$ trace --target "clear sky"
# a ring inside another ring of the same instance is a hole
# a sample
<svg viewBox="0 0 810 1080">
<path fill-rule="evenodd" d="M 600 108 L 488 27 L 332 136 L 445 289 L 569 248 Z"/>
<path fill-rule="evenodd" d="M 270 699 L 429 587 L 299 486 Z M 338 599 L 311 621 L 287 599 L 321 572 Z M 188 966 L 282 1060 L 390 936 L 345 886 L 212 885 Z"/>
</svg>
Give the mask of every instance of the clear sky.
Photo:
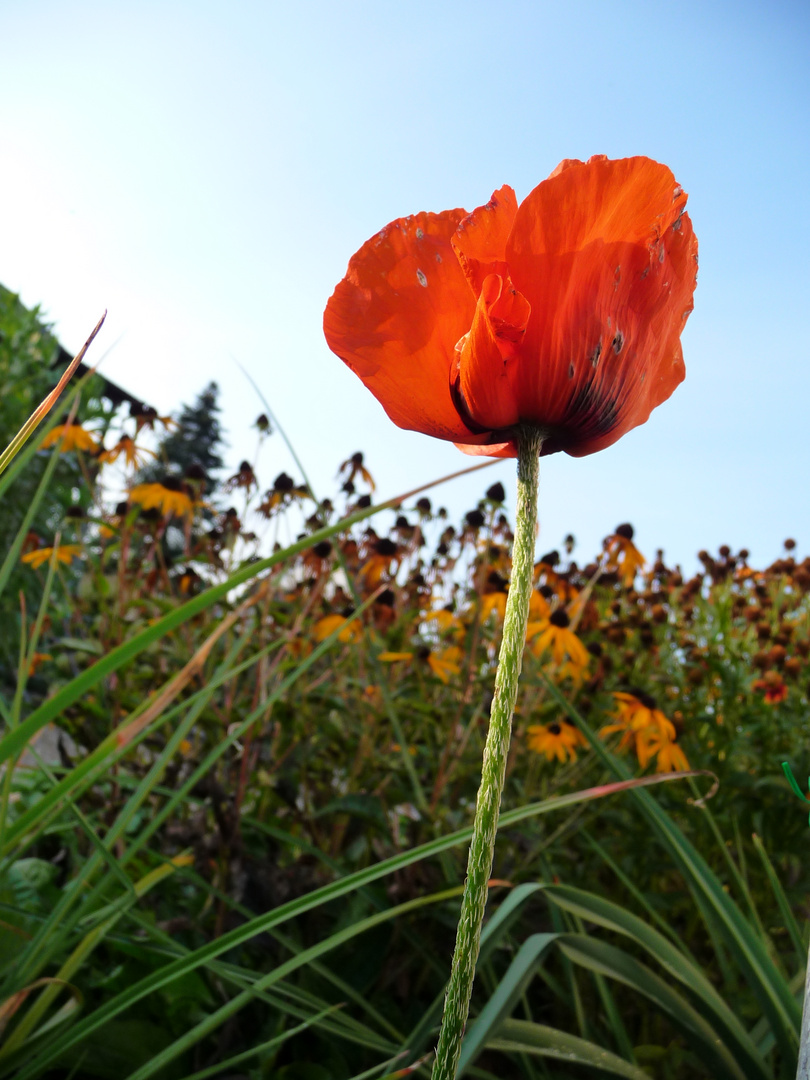
<svg viewBox="0 0 810 1080">
<path fill-rule="evenodd" d="M 605 452 L 581 459 L 546 457 L 541 468 L 541 546 L 551 549 L 571 530 L 585 560 L 619 521 L 633 521 L 641 550 L 651 557 L 658 545 L 691 568 L 697 549 L 747 546 L 759 563 L 778 557 L 784 537 L 795 535 L 802 555 L 810 550 L 808 411 L 810 400 L 810 160 L 810 5 L 803 2 L 576 0 L 561 2 L 269 2 L 1 0 L 0 22 L 0 281 L 43 310 L 68 350 L 77 349 L 105 307 L 110 312 L 97 355 L 111 346 L 104 373 L 162 410 L 173 410 L 214 378 L 220 383 L 233 465 L 254 451 L 250 425 L 262 408 L 234 361 L 247 366 L 294 440 L 319 493 L 331 492 L 338 463 L 362 448 L 384 498 L 470 462 L 450 445 L 394 428 L 374 399 L 323 343 L 322 309 L 356 248 L 389 221 L 416 211 L 480 206 L 504 182 L 523 197 L 564 158 L 645 154 L 668 164 L 685 190 L 701 251 L 695 310 L 683 336 L 687 380 L 648 421 Z M 471 508 L 488 484 L 502 479 L 513 507 L 513 462 L 505 462 L 435 495 L 458 513 Z M 290 464 L 280 442 L 273 439 L 260 466 L 266 484 Z"/>
</svg>

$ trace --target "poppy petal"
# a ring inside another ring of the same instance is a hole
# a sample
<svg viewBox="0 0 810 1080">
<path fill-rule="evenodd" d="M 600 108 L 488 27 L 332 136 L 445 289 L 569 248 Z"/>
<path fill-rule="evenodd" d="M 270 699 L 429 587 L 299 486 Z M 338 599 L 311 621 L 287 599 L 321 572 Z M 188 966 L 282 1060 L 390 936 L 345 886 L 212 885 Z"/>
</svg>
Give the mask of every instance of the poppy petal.
<svg viewBox="0 0 810 1080">
<path fill-rule="evenodd" d="M 486 277 L 482 285 L 470 331 L 462 340 L 463 344 L 458 355 L 458 387 L 467 411 L 481 428 L 492 430 L 507 428 L 517 423 L 520 418 L 520 403 L 518 398 L 517 369 L 521 363 L 520 352 L 530 314 L 530 306 L 523 296 L 499 275 L 493 273 Z"/>
<path fill-rule="evenodd" d="M 484 280 L 489 274 L 496 273 L 506 277 L 505 255 L 507 242 L 517 213 L 518 205 L 514 190 L 508 184 L 493 193 L 489 202 L 475 210 L 461 221 L 451 241 L 454 251 L 476 297 L 480 294 Z"/>
<path fill-rule="evenodd" d="M 652 409 L 666 399 L 685 376 L 679 337 L 691 308 L 697 268 L 697 244 L 685 208 L 686 196 L 667 167 L 643 157 L 615 161 L 597 157 L 586 164 L 567 160 L 520 205 L 507 245 L 506 258 L 514 284 L 532 306 L 524 344 L 527 361 L 516 370 L 522 419 L 552 429 L 543 453 L 562 449 L 578 457 L 610 445 L 631 428 L 646 421 Z"/>
<path fill-rule="evenodd" d="M 352 258 L 346 275 L 328 302 L 324 317 L 324 332 L 330 348 L 362 379 L 397 426 L 441 438 L 476 444 L 482 434 L 467 427 L 458 414 L 450 392 L 451 369 L 454 363 L 456 343 L 471 327 L 476 301 L 451 245 L 451 238 L 467 212 L 458 208 L 438 214 L 422 213 L 394 221 L 367 242 Z"/>
</svg>

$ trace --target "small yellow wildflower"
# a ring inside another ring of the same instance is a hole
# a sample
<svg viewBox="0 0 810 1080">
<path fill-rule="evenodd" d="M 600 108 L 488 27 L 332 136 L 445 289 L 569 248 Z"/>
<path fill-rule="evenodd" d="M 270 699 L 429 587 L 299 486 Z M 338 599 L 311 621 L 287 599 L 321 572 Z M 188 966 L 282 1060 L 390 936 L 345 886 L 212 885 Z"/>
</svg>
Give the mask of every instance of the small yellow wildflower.
<svg viewBox="0 0 810 1080">
<path fill-rule="evenodd" d="M 167 517 L 171 515 L 190 518 L 193 516 L 195 504 L 185 487 L 180 480 L 174 477 L 166 477 L 162 482 L 137 485 L 129 491 L 129 497 L 131 501 L 137 503 L 147 510 L 157 508 Z"/>
<path fill-rule="evenodd" d="M 114 463 L 122 454 L 128 467 L 133 468 L 140 468 L 145 461 L 147 456 L 156 457 L 153 451 L 137 446 L 134 440 L 129 435 L 122 435 L 118 442 L 110 450 L 103 450 L 98 456 L 99 462 L 106 464 Z"/>
<path fill-rule="evenodd" d="M 78 424 L 69 424 L 57 425 L 43 438 L 42 447 L 47 448 L 57 444 L 62 440 L 61 451 L 66 452 L 73 450 L 79 450 L 94 454 L 98 450 L 99 445 L 92 435 Z"/>
<path fill-rule="evenodd" d="M 445 685 L 449 682 L 451 675 L 458 675 L 461 670 L 460 662 L 463 655 L 462 651 L 459 647 L 452 645 L 435 652 L 430 652 L 426 659 L 431 670 Z"/>
<path fill-rule="evenodd" d="M 580 732 L 566 720 L 540 725 L 530 726 L 527 730 L 527 744 L 530 749 L 539 754 L 544 754 L 548 761 L 555 759 L 564 764 L 567 760 L 576 761 L 576 748 L 587 744 Z"/>
<path fill-rule="evenodd" d="M 616 702 L 615 722 L 602 727 L 599 732 L 601 738 L 617 733 L 621 734 L 618 748 L 621 753 L 633 745 L 642 769 L 647 767 L 654 756 L 658 755 L 657 771 L 679 771 L 689 766 L 682 749 L 675 744 L 676 732 L 674 725 L 657 706 L 653 698 L 639 690 L 632 693 L 618 692 L 613 694 Z"/>
<path fill-rule="evenodd" d="M 54 551 L 54 547 L 43 547 L 23 555 L 21 561 L 36 569 L 49 562 Z M 80 545 L 61 545 L 56 551 L 56 561 L 68 565 L 75 559 L 82 557 L 82 549 Z"/>
<path fill-rule="evenodd" d="M 338 641 L 342 643 L 356 642 L 362 637 L 362 628 L 357 620 L 350 622 L 343 616 L 335 613 L 321 618 L 313 627 L 313 636 L 317 642 L 323 641 L 342 626 L 338 636 Z"/>
<path fill-rule="evenodd" d="M 556 609 L 549 617 L 546 623 L 537 623 L 537 631 L 531 647 L 536 657 L 540 657 L 546 650 L 550 650 L 555 664 L 560 665 L 567 659 L 574 665 L 584 670 L 589 664 L 589 654 L 581 641 L 569 627 L 570 620 L 564 610 Z"/>
<path fill-rule="evenodd" d="M 445 608 L 430 611 L 424 617 L 422 621 L 425 623 L 436 623 L 436 629 L 440 635 L 447 634 L 457 638 L 465 636 L 465 628 L 463 624 L 453 612 Z"/>
<path fill-rule="evenodd" d="M 605 539 L 604 545 L 606 554 L 606 570 L 619 572 L 624 586 L 629 587 L 633 585 L 636 575 L 645 565 L 644 557 L 633 544 L 634 529 L 630 524 L 623 524 L 618 526 L 614 534 Z"/>
</svg>

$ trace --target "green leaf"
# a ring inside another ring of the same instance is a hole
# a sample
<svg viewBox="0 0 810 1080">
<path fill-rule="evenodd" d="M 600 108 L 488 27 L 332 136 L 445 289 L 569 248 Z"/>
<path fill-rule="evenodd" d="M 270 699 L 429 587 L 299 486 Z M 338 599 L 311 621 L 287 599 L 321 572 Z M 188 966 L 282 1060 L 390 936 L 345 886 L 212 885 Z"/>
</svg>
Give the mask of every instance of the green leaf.
<svg viewBox="0 0 810 1080">
<path fill-rule="evenodd" d="M 667 972 L 686 986 L 698 998 L 700 1010 L 722 1029 L 725 1039 L 732 1044 L 735 1057 L 743 1063 L 746 1077 L 771 1080 L 772 1070 L 763 1059 L 749 1034 L 718 992 L 707 979 L 698 965 L 660 933 L 633 914 L 600 896 L 576 888 L 560 885 L 543 886 L 546 897 L 561 908 L 585 920 L 631 938 L 647 951 Z"/>
<path fill-rule="evenodd" d="M 533 1022 L 510 1019 L 503 1022 L 496 1037 L 490 1038 L 486 1048 L 516 1054 L 521 1053 L 538 1055 L 571 1064 L 599 1070 L 629 1080 L 650 1080 L 650 1075 L 643 1069 L 588 1041 Z"/>
<path fill-rule="evenodd" d="M 717 1032 L 702 1014 L 651 970 L 621 949 L 585 935 L 560 935 L 557 946 L 573 963 L 624 983 L 654 1002 L 688 1040 L 692 1048 L 705 1060 L 713 1062 L 713 1076 L 727 1080 L 750 1080 L 750 1074 L 746 1073 Z"/>
<path fill-rule="evenodd" d="M 317 811 L 313 816 L 318 817 L 335 814 L 344 814 L 364 820 L 384 833 L 389 835 L 389 827 L 380 798 L 372 794 L 348 794 L 332 800 Z"/>
<path fill-rule="evenodd" d="M 106 1021 L 190 971 L 207 964 L 222 954 L 237 947 L 260 933 L 270 930 L 297 916 L 350 893 L 407 866 L 469 842 L 473 830 L 468 827 L 363 869 L 286 903 L 224 934 L 188 955 L 173 961 L 132 985 L 79 1022 L 37 1058 L 32 1058 L 23 1067 L 16 1080 L 30 1080 L 42 1074 L 63 1049 L 79 1043 L 94 1033 Z M 628 789 L 628 783 L 605 785 L 557 797 L 501 814 L 502 829 L 537 816 Z"/>
<path fill-rule="evenodd" d="M 634 789 L 632 795 L 643 815 L 685 878 L 707 922 L 711 919 L 719 930 L 770 1023 L 777 1044 L 785 1062 L 796 1062 L 801 1006 L 791 992 L 788 982 L 776 966 L 758 933 L 746 920 L 710 867 L 673 820 L 646 791 Z M 601 762 L 617 777 L 630 778 L 629 770 L 625 764 L 609 752 L 580 715 L 550 679 L 542 677 L 550 695 L 578 726 Z"/>
<path fill-rule="evenodd" d="M 464 1038 L 458 1063 L 457 1076 L 461 1077 L 479 1054 L 492 1034 L 496 1031 L 502 1020 L 506 1018 L 533 977 L 537 967 L 543 960 L 547 952 L 557 939 L 558 934 L 541 933 L 530 936 L 521 946 L 507 971 L 476 1020 L 472 1024 Z"/>
</svg>

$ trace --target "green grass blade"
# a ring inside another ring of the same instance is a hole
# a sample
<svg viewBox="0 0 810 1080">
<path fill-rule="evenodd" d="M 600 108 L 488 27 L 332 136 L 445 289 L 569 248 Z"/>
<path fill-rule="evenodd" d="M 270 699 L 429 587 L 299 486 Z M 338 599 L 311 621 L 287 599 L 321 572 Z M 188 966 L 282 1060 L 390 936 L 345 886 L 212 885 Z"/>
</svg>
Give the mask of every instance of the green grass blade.
<svg viewBox="0 0 810 1080">
<path fill-rule="evenodd" d="M 0 596 L 4 591 L 8 580 L 20 557 L 21 549 L 41 503 L 47 491 L 60 456 L 58 447 L 55 447 L 51 454 L 39 484 L 27 508 L 19 528 L 0 568 Z"/>
<path fill-rule="evenodd" d="M 487 1048 L 513 1054 L 523 1053 L 542 1056 L 568 1064 L 579 1065 L 589 1069 L 603 1072 L 629 1080 L 651 1080 L 648 1072 L 616 1055 L 588 1041 L 533 1022 L 510 1019 L 502 1023 L 497 1036 L 488 1041 Z"/>
<path fill-rule="evenodd" d="M 23 836 L 32 830 L 40 831 L 46 819 L 47 813 L 71 797 L 74 801 L 106 771 L 134 749 L 143 739 L 186 709 L 195 706 L 209 696 L 210 692 L 246 670 L 275 647 L 277 642 L 250 657 L 232 669 L 213 674 L 205 687 L 191 695 L 178 705 L 174 706 L 137 735 L 129 745 L 120 746 L 115 731 L 65 776 L 39 802 L 22 814 L 8 829 L 3 844 L 2 854 L 6 855 L 21 843 Z M 20 852 L 14 851 L 17 858 Z"/>
<path fill-rule="evenodd" d="M 219 1064 L 198 1071 L 183 1078 L 183 1080 L 205 1080 L 229 1070 L 258 1055 L 278 1048 L 291 1038 L 316 1024 L 319 1020 L 333 1012 L 341 1006 L 332 1006 L 321 1012 L 310 1020 L 304 1022 L 275 1037 L 248 1050 L 240 1053 Z"/>
<path fill-rule="evenodd" d="M 520 916 L 523 907 L 531 897 L 542 892 L 543 886 L 534 882 L 521 884 L 512 889 L 500 905 L 497 910 L 487 921 L 482 932 L 479 955 L 479 964 L 487 961 L 489 957 L 504 935 L 515 923 Z"/>
<path fill-rule="evenodd" d="M 129 1076 L 127 1080 L 146 1080 L 182 1053 L 195 1045 L 251 1001 L 253 996 L 252 990 L 266 988 L 286 977 L 294 971 L 380 924 L 422 907 L 460 895 L 463 886 L 429 896 L 417 898 L 359 921 L 346 927 L 282 964 L 269 973 L 258 979 L 251 990 L 239 994 L 165 1049 L 159 1053 L 148 1063 Z"/>
<path fill-rule="evenodd" d="M 132 985 L 75 1025 L 39 1058 L 28 1062 L 17 1080 L 30 1080 L 39 1075 L 66 1050 L 88 1037 L 107 1021 L 162 987 L 217 958 L 263 932 L 268 931 L 299 915 L 339 898 L 408 866 L 469 842 L 473 830 L 468 827 L 363 869 L 286 903 L 224 934 L 187 956 L 173 961 Z M 501 814 L 500 827 L 504 829 L 537 816 L 578 805 L 582 802 L 629 790 L 633 783 L 622 782 L 555 797 Z M 660 777 L 649 778 L 649 783 L 661 782 Z"/>
<path fill-rule="evenodd" d="M 458 1063 L 457 1076 L 462 1077 L 500 1024 L 509 1014 L 526 987 L 532 979 L 536 968 L 543 960 L 559 935 L 552 933 L 540 933 L 532 935 L 524 941 L 497 987 L 476 1019 L 470 1026 L 464 1038 Z"/>
<path fill-rule="evenodd" d="M 745 1076 L 751 1079 L 771 1080 L 772 1072 L 759 1053 L 755 1044 L 739 1020 L 696 963 L 656 930 L 625 909 L 598 895 L 565 885 L 546 885 L 543 890 L 550 901 L 583 920 L 628 937 L 638 944 L 672 976 L 688 987 L 698 1000 L 700 1011 L 711 1020 L 713 1025 L 722 1029 L 725 1040 L 732 1045 L 735 1057 L 745 1063 Z"/>
<path fill-rule="evenodd" d="M 755 848 L 760 857 L 786 927 L 797 954 L 797 963 L 803 966 L 806 960 L 806 944 L 800 929 L 772 863 L 760 838 L 756 833 L 752 837 Z"/>
<path fill-rule="evenodd" d="M 672 819 L 646 791 L 634 789 L 632 794 L 639 808 L 678 867 L 705 910 L 711 912 L 764 1013 L 769 1017 L 779 1049 L 786 1061 L 796 1060 L 801 1007 L 791 993 L 786 979 L 777 968 L 758 934 L 745 919 L 709 866 Z M 544 679 L 549 694 L 580 728 L 600 761 L 617 777 L 629 777 L 629 771 L 622 761 L 609 753 L 578 712 L 551 681 Z"/>
<path fill-rule="evenodd" d="M 0 1060 L 20 1048 L 62 989 L 63 984 L 70 983 L 73 976 L 85 960 L 101 942 L 108 931 L 117 923 L 128 907 L 136 902 L 176 869 L 170 861 L 149 873 L 134 885 L 132 893 L 121 898 L 114 912 L 86 934 L 57 972 L 55 978 L 59 983 L 52 983 L 43 990 L 15 1027 L 13 1032 L 0 1049 Z"/>
<path fill-rule="evenodd" d="M 671 941 L 678 948 L 686 954 L 685 950 L 677 933 L 647 900 L 644 895 L 610 855 L 608 851 L 593 837 L 584 829 L 579 833 L 589 845 L 601 858 L 648 916 Z"/>
<path fill-rule="evenodd" d="M 168 613 L 102 657 L 36 709 L 16 730 L 9 733 L 0 741 L 0 763 L 18 754 L 30 740 L 45 724 L 59 716 L 88 690 L 170 632 L 227 597 L 232 591 L 241 587 L 265 571 L 299 554 L 320 542 L 384 509 L 389 509 L 396 499 L 377 506 L 358 511 L 336 523 L 314 532 L 279 552 L 242 568 L 233 574 L 225 581 L 206 590 Z"/>
<path fill-rule="evenodd" d="M 622 950 L 589 936 L 573 934 L 559 937 L 558 947 L 575 964 L 623 983 L 654 1002 L 684 1036 L 692 1048 L 701 1058 L 712 1062 L 712 1071 L 717 1080 L 748 1080 L 747 1075 L 717 1032 L 700 1013 L 650 969 Z"/>
</svg>

